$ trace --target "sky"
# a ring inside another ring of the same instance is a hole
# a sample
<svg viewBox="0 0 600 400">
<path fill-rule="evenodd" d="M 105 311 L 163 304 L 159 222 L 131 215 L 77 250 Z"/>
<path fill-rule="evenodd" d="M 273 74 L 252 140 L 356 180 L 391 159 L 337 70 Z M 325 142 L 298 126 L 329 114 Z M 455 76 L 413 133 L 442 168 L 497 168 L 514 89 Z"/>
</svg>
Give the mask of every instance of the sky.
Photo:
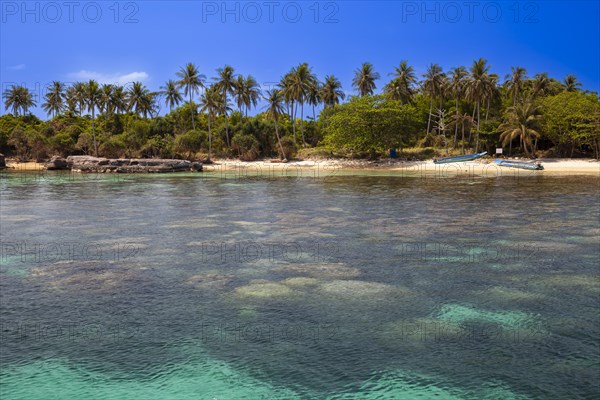
<svg viewBox="0 0 600 400">
<path fill-rule="evenodd" d="M 8 1 L 0 0 L 0 79 L 2 91 L 14 84 L 26 85 L 38 99 L 38 107 L 32 110 L 38 117 L 47 118 L 40 106 L 50 81 L 58 80 L 68 83 L 92 79 L 105 83 L 127 84 L 139 80 L 156 91 L 186 63 L 194 62 L 210 82 L 219 67 L 230 65 L 243 75 L 252 74 L 265 90 L 270 88 L 294 66 L 306 61 L 319 78 L 331 73 L 339 79 L 348 95 L 354 92 L 351 83 L 354 72 L 363 62 L 371 62 L 380 76 L 377 93 L 390 78 L 389 73 L 403 60 L 408 60 L 420 78 L 431 63 L 438 63 L 445 71 L 460 65 L 468 66 L 479 57 L 488 59 L 492 71 L 504 78 L 512 66 L 524 67 L 530 77 L 542 71 L 561 81 L 567 74 L 574 74 L 587 90 L 600 91 L 600 6 L 598 1 L 494 1 L 476 0 L 454 1 L 294 1 L 276 0 L 232 2 L 214 1 Z M 0 114 L 7 113 L 3 101 Z"/>
</svg>

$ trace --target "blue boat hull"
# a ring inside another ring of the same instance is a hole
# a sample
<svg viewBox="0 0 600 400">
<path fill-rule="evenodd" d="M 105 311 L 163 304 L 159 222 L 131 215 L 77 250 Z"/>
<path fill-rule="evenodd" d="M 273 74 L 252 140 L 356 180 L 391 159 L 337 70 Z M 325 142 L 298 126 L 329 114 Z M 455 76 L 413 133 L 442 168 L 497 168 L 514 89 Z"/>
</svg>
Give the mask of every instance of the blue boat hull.
<svg viewBox="0 0 600 400">
<path fill-rule="evenodd" d="M 460 156 L 448 157 L 435 160 L 434 161 L 435 164 L 441 164 L 459 162 L 471 161 L 482 157 L 488 154 L 486 153 L 488 152 L 483 152 L 481 153 L 471 154 Z"/>
<path fill-rule="evenodd" d="M 534 162 L 519 161 L 501 160 L 497 160 L 494 162 L 500 166 L 506 167 L 523 169 L 530 170 L 542 170 L 544 169 L 542 165 L 538 163 Z"/>
</svg>

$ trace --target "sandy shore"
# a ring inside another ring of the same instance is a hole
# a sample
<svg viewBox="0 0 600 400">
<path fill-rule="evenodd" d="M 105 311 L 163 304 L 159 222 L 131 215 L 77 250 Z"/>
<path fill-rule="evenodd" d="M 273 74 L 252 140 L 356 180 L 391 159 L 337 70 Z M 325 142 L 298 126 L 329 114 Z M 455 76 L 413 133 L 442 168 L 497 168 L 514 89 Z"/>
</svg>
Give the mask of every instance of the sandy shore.
<svg viewBox="0 0 600 400">
<path fill-rule="evenodd" d="M 372 161 L 365 160 L 329 159 L 316 159 L 297 161 L 291 161 L 287 163 L 273 162 L 267 160 L 250 162 L 228 159 L 230 160 L 214 160 L 213 164 L 204 166 L 205 172 L 231 172 L 249 176 L 256 175 L 317 176 L 333 175 L 339 172 L 349 175 L 360 170 L 385 172 L 408 176 L 421 174 L 445 176 L 468 174 L 490 176 L 522 174 L 567 175 L 591 175 L 600 176 L 600 162 L 592 159 L 538 159 L 545 169 L 541 171 L 530 171 L 496 166 L 491 159 L 486 159 L 460 163 L 442 164 L 434 164 L 432 160 L 422 161 L 402 161 L 387 159 Z M 44 169 L 43 163 L 33 162 L 19 163 L 7 159 L 7 171 L 38 171 Z"/>
</svg>

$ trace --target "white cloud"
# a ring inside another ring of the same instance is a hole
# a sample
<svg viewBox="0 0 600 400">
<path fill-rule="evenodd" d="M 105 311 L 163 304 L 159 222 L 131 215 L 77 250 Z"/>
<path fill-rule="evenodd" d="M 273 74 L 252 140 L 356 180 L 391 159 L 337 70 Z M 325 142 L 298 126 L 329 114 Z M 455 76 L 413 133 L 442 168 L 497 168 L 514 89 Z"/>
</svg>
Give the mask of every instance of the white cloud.
<svg viewBox="0 0 600 400">
<path fill-rule="evenodd" d="M 25 68 L 25 64 L 17 64 L 19 65 L 9 66 L 5 69 L 10 70 L 23 70 Z"/>
<path fill-rule="evenodd" d="M 81 71 L 68 74 L 69 78 L 78 81 L 96 80 L 100 83 L 124 85 L 136 81 L 146 81 L 150 76 L 145 72 L 132 72 L 124 74 L 120 73 L 107 74 L 93 71 L 81 70 Z"/>
</svg>

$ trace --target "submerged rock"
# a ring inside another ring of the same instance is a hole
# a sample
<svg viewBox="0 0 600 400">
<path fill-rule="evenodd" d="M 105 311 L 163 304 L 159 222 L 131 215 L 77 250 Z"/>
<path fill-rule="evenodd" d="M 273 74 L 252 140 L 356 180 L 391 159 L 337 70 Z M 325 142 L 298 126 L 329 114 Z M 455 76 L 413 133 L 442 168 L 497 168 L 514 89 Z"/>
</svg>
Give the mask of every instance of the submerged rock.
<svg viewBox="0 0 600 400">
<path fill-rule="evenodd" d="M 259 281 L 252 281 L 248 285 L 239 287 L 235 289 L 235 294 L 240 297 L 247 298 L 251 298 L 266 299 L 276 297 L 286 297 L 294 294 L 294 291 L 284 284 L 273 282 L 265 282 L 261 280 Z"/>
<path fill-rule="evenodd" d="M 70 156 L 66 159 L 72 170 L 82 172 L 94 172 L 105 173 L 109 172 L 120 173 L 160 173 L 179 172 L 202 171 L 202 163 L 176 159 L 111 159 L 88 156 Z"/>
</svg>

